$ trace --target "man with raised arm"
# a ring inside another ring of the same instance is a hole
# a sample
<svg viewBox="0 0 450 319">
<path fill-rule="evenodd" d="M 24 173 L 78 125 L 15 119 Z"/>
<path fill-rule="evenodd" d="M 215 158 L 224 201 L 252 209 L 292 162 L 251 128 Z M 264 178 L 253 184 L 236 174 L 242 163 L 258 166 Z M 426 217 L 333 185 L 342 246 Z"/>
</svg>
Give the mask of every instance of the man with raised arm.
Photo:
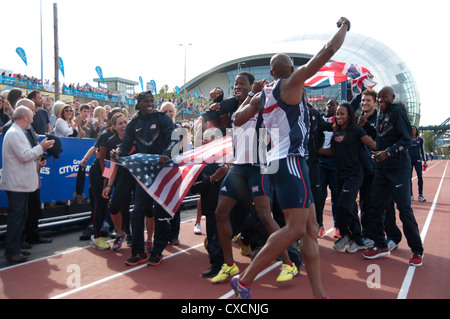
<svg viewBox="0 0 450 319">
<path fill-rule="evenodd" d="M 241 125 L 257 113 L 263 116 L 264 124 L 273 142 L 273 146 L 268 155 L 270 178 L 275 190 L 280 207 L 285 215 L 286 226 L 277 231 L 270 236 L 265 246 L 242 274 L 233 278 L 231 284 L 238 298 L 246 299 L 251 298 L 251 286 L 256 276 L 264 269 L 294 241 L 301 240 L 301 251 L 312 288 L 313 298 L 322 298 L 326 297 L 321 281 L 319 251 L 317 240 L 318 227 L 315 216 L 315 211 L 310 189 L 306 159 L 308 152 L 309 124 L 309 115 L 304 92 L 304 82 L 314 75 L 336 53 L 343 43 L 347 32 L 350 28 L 350 21 L 342 16 L 337 23 L 339 30 L 317 54 L 306 64 L 295 70 L 291 60 L 286 54 L 278 54 L 272 57 L 270 64 L 274 82 L 264 87 L 261 92 L 252 97 L 248 97 L 236 114 L 234 121 L 235 125 Z M 255 80 L 255 86 L 259 84 Z"/>
</svg>

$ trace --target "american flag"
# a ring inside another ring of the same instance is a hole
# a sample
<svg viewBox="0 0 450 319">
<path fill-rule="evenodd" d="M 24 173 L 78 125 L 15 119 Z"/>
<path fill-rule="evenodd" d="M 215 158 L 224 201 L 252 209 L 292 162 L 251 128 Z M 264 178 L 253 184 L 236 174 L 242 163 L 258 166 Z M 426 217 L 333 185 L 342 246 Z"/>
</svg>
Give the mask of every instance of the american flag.
<svg viewBox="0 0 450 319">
<path fill-rule="evenodd" d="M 352 92 L 358 94 L 362 91 L 362 85 L 368 88 L 373 88 L 377 83 L 372 81 L 373 76 L 371 74 L 369 70 L 363 67 L 352 63 L 335 62 L 331 62 L 326 64 L 313 76 L 305 82 L 305 86 L 314 89 L 318 89 L 334 85 L 345 81 L 352 80 Z"/>
<path fill-rule="evenodd" d="M 226 136 L 194 149 L 177 156 L 164 166 L 158 164 L 161 155 L 139 153 L 118 159 L 118 164 L 122 165 L 127 168 L 146 192 L 170 214 L 173 216 L 177 211 L 189 190 L 206 164 L 211 163 L 230 163 L 232 159 L 231 137 Z"/>
<path fill-rule="evenodd" d="M 104 165 L 104 169 L 102 173 L 102 176 L 105 178 L 110 179 L 114 171 L 116 163 L 109 161 L 105 161 Z"/>
</svg>

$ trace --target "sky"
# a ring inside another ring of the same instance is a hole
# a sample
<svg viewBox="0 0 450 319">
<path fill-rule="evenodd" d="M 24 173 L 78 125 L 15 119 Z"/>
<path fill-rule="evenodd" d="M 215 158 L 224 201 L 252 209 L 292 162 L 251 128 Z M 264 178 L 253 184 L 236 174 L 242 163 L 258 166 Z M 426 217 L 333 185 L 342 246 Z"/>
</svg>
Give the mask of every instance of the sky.
<svg viewBox="0 0 450 319">
<path fill-rule="evenodd" d="M 54 82 L 54 49 L 53 4 L 57 3 L 59 56 L 63 59 L 65 76 L 60 75 L 60 83 L 96 84 L 92 80 L 98 77 L 95 68 L 100 65 L 104 77 L 120 77 L 138 82 L 140 75 L 145 83 L 154 80 L 158 89 L 167 83 L 170 91 L 176 86 L 184 85 L 185 55 L 186 51 L 186 82 L 220 64 L 242 57 L 258 54 L 283 52 L 283 41 L 302 34 L 337 32 L 336 23 L 342 15 L 352 22 L 351 31 L 380 41 L 396 52 L 411 70 L 418 87 L 421 104 L 421 125 L 439 125 L 450 116 L 450 107 L 445 96 L 450 67 L 447 62 L 448 52 L 443 44 L 450 30 L 446 2 L 442 0 L 419 1 L 415 0 L 378 0 L 373 2 L 324 0 L 310 1 L 288 0 L 244 0 L 167 0 L 163 1 L 143 0 L 120 1 L 116 0 L 42 0 L 42 26 L 43 78 Z M 40 0 L 0 0 L 2 32 L 0 50 L 0 68 L 27 75 L 41 78 Z M 21 47 L 26 51 L 28 66 L 16 54 L 16 47 Z"/>
</svg>

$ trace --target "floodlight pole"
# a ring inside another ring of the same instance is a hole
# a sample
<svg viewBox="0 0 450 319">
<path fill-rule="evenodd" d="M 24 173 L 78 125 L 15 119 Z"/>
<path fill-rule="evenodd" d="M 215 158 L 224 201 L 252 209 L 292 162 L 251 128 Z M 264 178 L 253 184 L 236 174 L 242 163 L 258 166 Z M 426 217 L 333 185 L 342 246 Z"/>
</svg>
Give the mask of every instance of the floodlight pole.
<svg viewBox="0 0 450 319">
<path fill-rule="evenodd" d="M 59 81 L 59 58 L 58 37 L 58 30 L 57 9 L 57 4 L 53 3 L 54 25 L 54 53 L 55 63 L 54 61 L 55 67 L 55 86 L 54 84 L 55 92 L 55 101 L 58 101 L 60 98 L 60 93 L 59 88 L 60 90 Z"/>
</svg>

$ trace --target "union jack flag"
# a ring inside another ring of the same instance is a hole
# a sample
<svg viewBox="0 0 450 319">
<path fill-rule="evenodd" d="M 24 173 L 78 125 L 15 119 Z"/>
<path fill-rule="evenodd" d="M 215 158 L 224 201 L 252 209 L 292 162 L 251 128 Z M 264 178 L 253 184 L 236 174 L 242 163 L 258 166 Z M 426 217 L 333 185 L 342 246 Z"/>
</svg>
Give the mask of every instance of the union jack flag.
<svg viewBox="0 0 450 319">
<path fill-rule="evenodd" d="M 174 158 L 167 164 L 163 166 L 159 164 L 160 155 L 140 153 L 125 157 L 118 158 L 118 164 L 127 168 L 144 190 L 172 216 L 176 213 L 189 190 L 206 164 L 211 163 L 231 163 L 233 154 L 231 144 L 231 137 L 226 136 L 194 149 L 179 155 Z"/>
<path fill-rule="evenodd" d="M 328 66 L 323 66 L 315 75 L 310 78 L 305 82 L 305 86 L 314 89 L 320 89 L 326 87 L 332 86 L 334 85 L 348 80 L 347 76 Z"/>
<path fill-rule="evenodd" d="M 368 88 L 373 88 L 377 83 L 371 80 L 373 77 L 369 70 L 361 66 L 352 63 L 334 62 L 329 62 L 322 67 L 317 73 L 305 82 L 305 86 L 314 89 L 318 89 L 334 85 L 345 81 L 352 80 L 352 90 L 353 94 L 357 94 L 361 93 L 362 87 L 363 85 Z"/>
</svg>

